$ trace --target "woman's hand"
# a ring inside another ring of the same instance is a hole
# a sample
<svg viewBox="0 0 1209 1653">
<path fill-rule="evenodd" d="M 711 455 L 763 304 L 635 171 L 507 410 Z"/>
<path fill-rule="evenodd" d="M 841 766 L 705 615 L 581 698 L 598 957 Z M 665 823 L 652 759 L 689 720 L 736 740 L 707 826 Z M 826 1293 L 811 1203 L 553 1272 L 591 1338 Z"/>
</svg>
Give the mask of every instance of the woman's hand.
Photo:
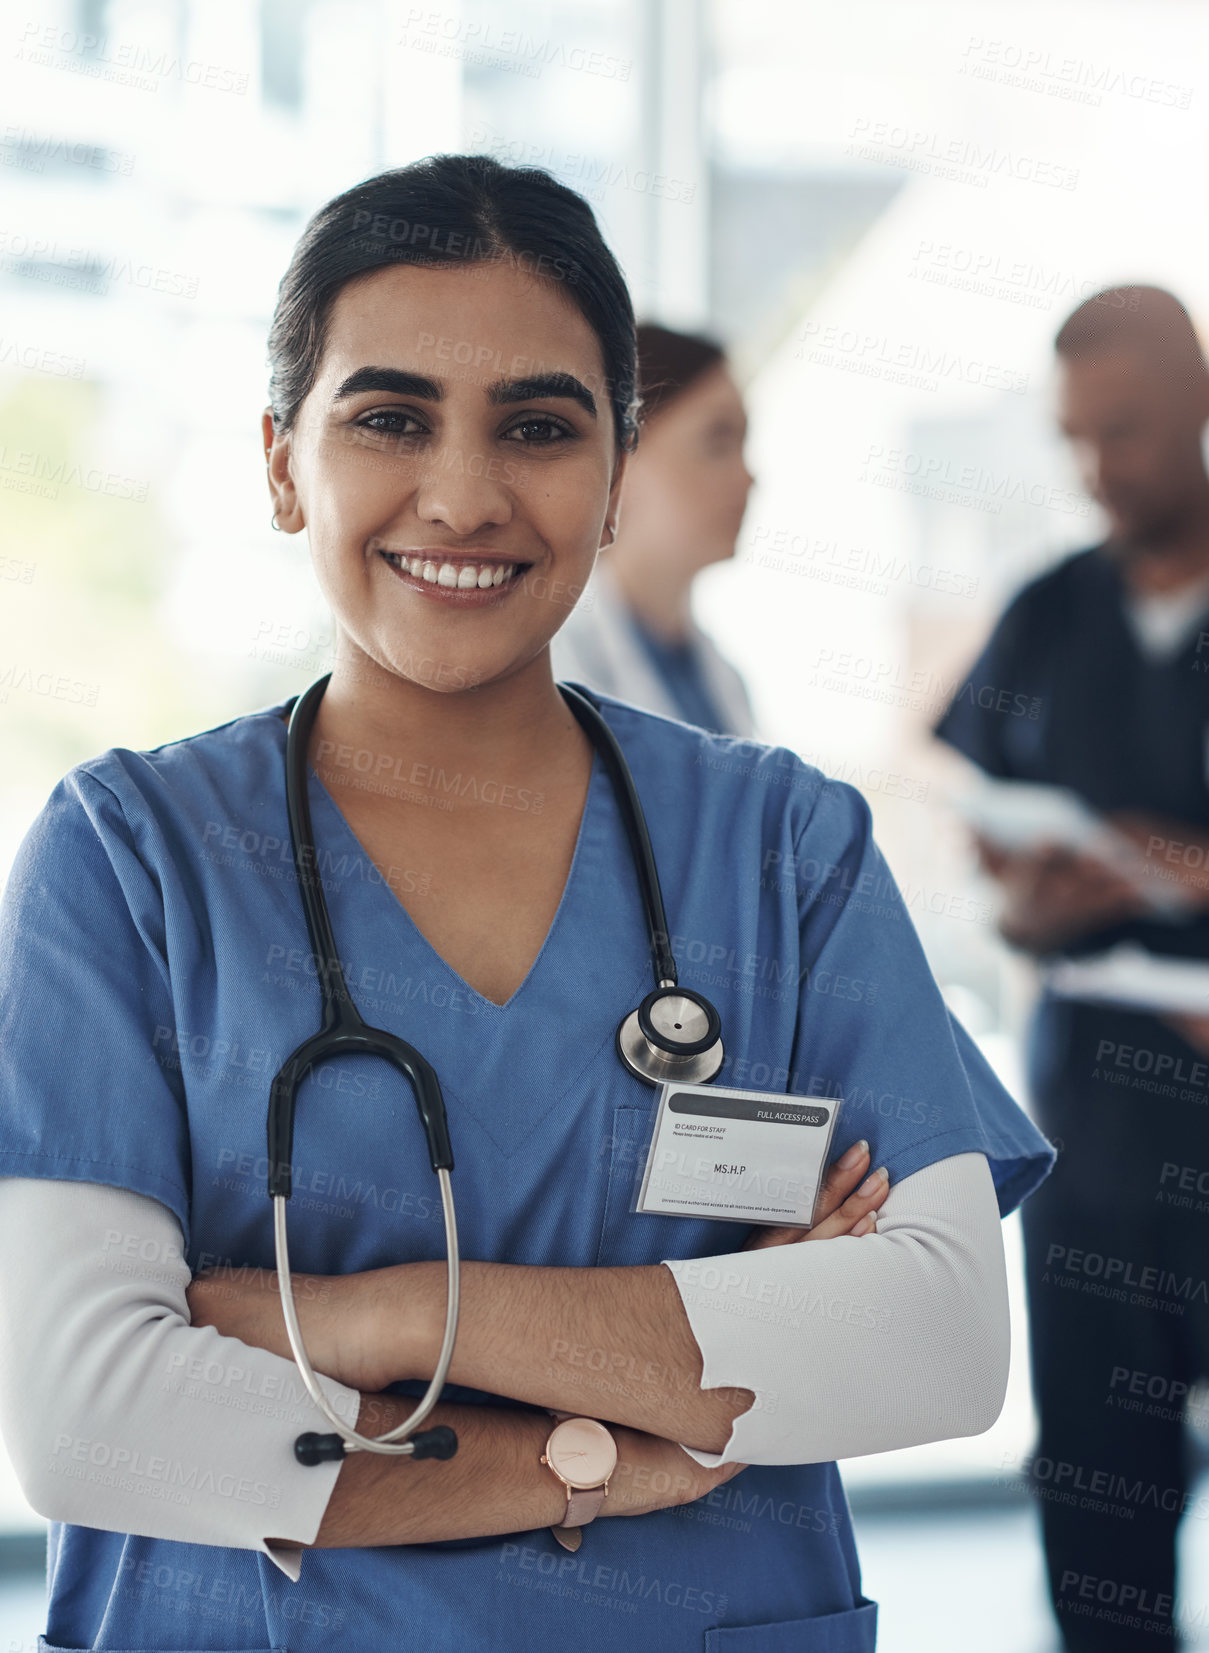
<svg viewBox="0 0 1209 1653">
<path fill-rule="evenodd" d="M 390 1269 L 344 1276 L 292 1275 L 293 1295 L 310 1364 L 318 1372 L 366 1393 L 378 1393 L 399 1377 L 398 1338 L 407 1315 L 398 1303 L 385 1307 L 380 1276 Z M 193 1327 L 210 1326 L 243 1342 L 292 1359 L 275 1270 L 221 1267 L 208 1270 L 196 1277 L 186 1292 Z M 394 1345 L 386 1334 L 387 1327 L 395 1335 Z"/>
<path fill-rule="evenodd" d="M 609 1425 L 618 1448 L 618 1462 L 610 1481 L 607 1495 L 599 1513 L 603 1516 L 633 1516 L 693 1502 L 731 1479 L 747 1466 L 732 1462 L 714 1469 L 701 1466 L 676 1443 L 651 1434 L 617 1425 Z"/>
<path fill-rule="evenodd" d="M 830 1166 L 817 1202 L 815 1223 L 810 1229 L 788 1226 L 761 1226 L 753 1229 L 742 1249 L 747 1250 L 850 1235 L 856 1237 L 875 1232 L 877 1211 L 883 1203 L 889 1190 L 889 1178 L 883 1166 L 866 1177 L 870 1159 L 868 1142 L 862 1139 Z"/>
</svg>

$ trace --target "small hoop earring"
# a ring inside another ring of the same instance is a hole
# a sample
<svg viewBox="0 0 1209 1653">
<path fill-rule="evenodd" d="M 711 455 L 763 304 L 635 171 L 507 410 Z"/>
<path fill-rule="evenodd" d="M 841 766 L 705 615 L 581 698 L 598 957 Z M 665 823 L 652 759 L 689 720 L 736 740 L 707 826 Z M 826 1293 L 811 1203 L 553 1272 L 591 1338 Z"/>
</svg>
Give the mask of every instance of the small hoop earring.
<svg viewBox="0 0 1209 1653">
<path fill-rule="evenodd" d="M 271 527 L 276 531 L 282 531 L 280 525 L 277 520 L 278 519 L 275 510 L 271 518 Z"/>
</svg>

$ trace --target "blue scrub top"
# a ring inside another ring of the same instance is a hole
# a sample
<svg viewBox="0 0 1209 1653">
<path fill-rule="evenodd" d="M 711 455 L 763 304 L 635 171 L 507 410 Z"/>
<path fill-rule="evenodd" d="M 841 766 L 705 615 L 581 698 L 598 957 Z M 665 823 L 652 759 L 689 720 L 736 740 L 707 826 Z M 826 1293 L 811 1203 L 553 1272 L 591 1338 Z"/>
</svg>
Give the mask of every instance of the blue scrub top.
<svg viewBox="0 0 1209 1653">
<path fill-rule="evenodd" d="M 285 1054 L 319 1025 L 319 997 L 290 852 L 285 808 L 283 703 L 150 752 L 111 750 L 65 777 L 23 843 L 0 916 L 0 1173 L 110 1183 L 158 1198 L 180 1218 L 194 1269 L 217 1261 L 274 1266 L 264 1127 L 269 1081 Z M 306 1551 L 295 1587 L 259 1552 L 188 1545 L 55 1523 L 51 1530 L 49 1646 L 317 1651 L 335 1641 L 368 1652 L 567 1647 L 649 1653 L 805 1650 L 851 1653 L 873 1647 L 876 1606 L 863 1600 L 848 1510 L 835 1464 L 751 1467 L 695 1505 L 592 1524 L 577 1555 L 564 1553 L 547 1530 L 412 1546 Z M 711 734 L 594 693 L 629 760 L 648 819 L 683 984 L 705 991 L 720 1009 L 728 1059 L 718 1081 L 778 1092 L 844 1095 L 833 1153 L 865 1135 L 894 1182 L 950 1154 L 986 1153 L 1006 1213 L 1046 1175 L 1053 1154 L 944 1005 L 857 793 L 778 748 Z M 746 1231 L 729 1223 L 632 1213 L 631 1188 L 654 1093 L 624 1070 L 613 1047 L 616 1026 L 652 986 L 642 906 L 614 794 L 596 757 L 568 882 L 540 955 L 505 1007 L 481 999 L 434 952 L 396 897 L 423 868 L 375 869 L 323 785 L 309 778 L 320 870 L 350 988 L 364 1016 L 414 1041 L 438 1069 L 448 1106 L 464 1256 L 533 1265 L 636 1265 L 737 1251 Z M 300 1093 L 290 1251 L 299 1271 L 336 1274 L 443 1256 L 440 1206 L 412 1096 L 389 1068 L 362 1057 L 320 1069 Z M 451 1388 L 450 1400 L 498 1400 Z"/>
</svg>

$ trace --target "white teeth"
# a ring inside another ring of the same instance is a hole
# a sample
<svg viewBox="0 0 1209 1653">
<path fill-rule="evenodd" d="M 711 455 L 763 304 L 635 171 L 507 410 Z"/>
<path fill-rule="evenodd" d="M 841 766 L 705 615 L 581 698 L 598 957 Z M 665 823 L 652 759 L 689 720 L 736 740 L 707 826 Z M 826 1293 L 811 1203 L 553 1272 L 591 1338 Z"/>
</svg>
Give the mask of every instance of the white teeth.
<svg viewBox="0 0 1209 1653">
<path fill-rule="evenodd" d="M 494 564 L 480 565 L 470 564 L 454 565 L 450 563 L 437 564 L 418 556 L 410 556 L 400 553 L 385 553 L 395 566 L 414 577 L 450 589 L 466 590 L 498 587 L 510 580 L 516 574 L 517 564 L 498 565 Z"/>
</svg>

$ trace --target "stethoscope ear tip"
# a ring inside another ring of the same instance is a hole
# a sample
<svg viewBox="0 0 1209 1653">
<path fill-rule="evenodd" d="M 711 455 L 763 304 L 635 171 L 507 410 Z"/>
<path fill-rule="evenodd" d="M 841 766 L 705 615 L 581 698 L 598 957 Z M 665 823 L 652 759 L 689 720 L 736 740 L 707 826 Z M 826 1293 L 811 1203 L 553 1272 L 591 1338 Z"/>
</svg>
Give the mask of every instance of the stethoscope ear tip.
<svg viewBox="0 0 1209 1653">
<path fill-rule="evenodd" d="M 309 1467 L 325 1462 L 342 1460 L 346 1454 L 345 1441 L 338 1434 L 321 1434 L 314 1432 L 307 1432 L 297 1438 L 294 1444 L 294 1451 L 297 1461 Z"/>
</svg>

